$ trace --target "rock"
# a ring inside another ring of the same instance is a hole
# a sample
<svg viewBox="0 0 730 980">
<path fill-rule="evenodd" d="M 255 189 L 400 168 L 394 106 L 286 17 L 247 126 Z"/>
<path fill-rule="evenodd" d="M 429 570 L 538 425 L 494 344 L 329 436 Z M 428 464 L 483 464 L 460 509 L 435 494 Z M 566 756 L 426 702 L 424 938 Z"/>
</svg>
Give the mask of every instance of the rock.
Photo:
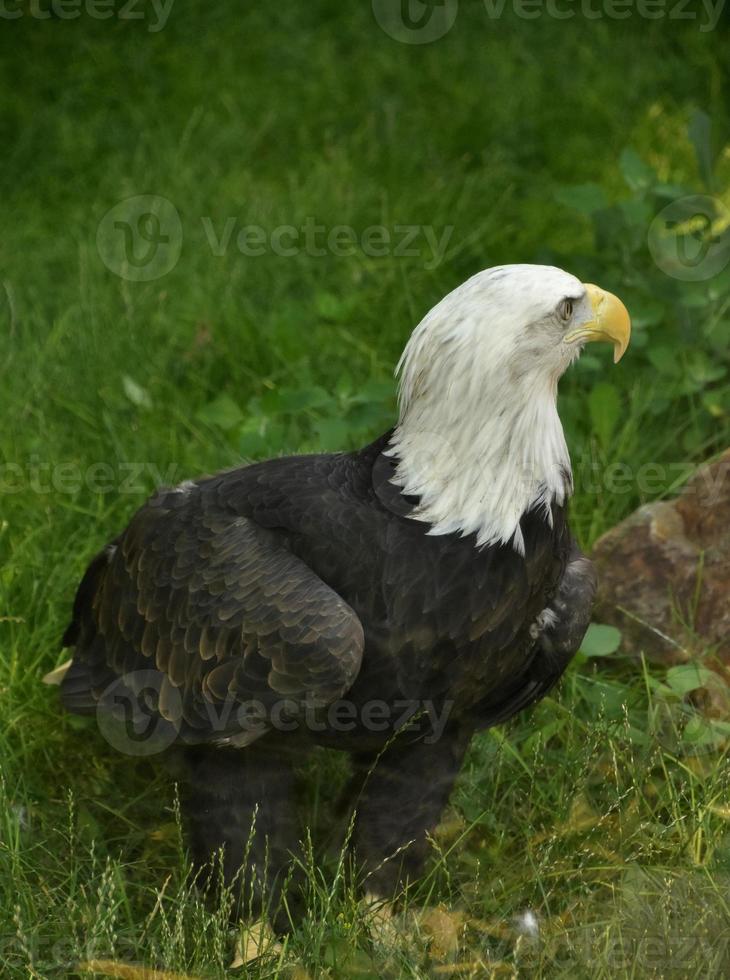
<svg viewBox="0 0 730 980">
<path fill-rule="evenodd" d="M 598 540 L 592 553 L 599 572 L 599 590 L 594 621 L 612 624 L 622 630 L 622 651 L 636 656 L 642 651 L 650 661 L 670 665 L 685 662 L 710 649 L 724 665 L 730 665 L 730 449 L 716 461 L 699 469 L 675 500 L 646 504 Z"/>
</svg>

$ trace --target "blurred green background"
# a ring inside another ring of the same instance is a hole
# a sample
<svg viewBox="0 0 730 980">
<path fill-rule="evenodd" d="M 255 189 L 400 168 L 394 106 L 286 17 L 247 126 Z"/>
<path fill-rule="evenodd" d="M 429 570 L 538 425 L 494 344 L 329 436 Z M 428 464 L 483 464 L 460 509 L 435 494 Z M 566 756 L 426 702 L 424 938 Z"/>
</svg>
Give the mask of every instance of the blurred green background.
<svg viewBox="0 0 730 980">
<path fill-rule="evenodd" d="M 562 382 L 560 408 L 576 468 L 575 526 L 585 545 L 644 500 L 670 493 L 688 469 L 730 443 L 730 283 L 728 233 L 730 190 L 728 14 L 717 5 L 667 3 L 655 20 L 601 3 L 557 4 L 573 18 L 527 17 L 480 2 L 410 7 L 429 31 L 455 12 L 451 29 L 429 43 L 405 26 L 399 2 L 187 2 L 65 6 L 7 0 L 0 14 L 1 270 L 0 704 L 5 828 L 3 840 L 7 969 L 45 975 L 89 948 L 117 956 L 120 934 L 137 958 L 218 975 L 224 943 L 190 895 L 182 934 L 144 927 L 174 849 L 158 826 L 161 797 L 171 806 L 172 788 L 144 764 L 125 772 L 100 740 L 63 715 L 37 678 L 54 665 L 74 588 L 86 562 L 155 486 L 278 452 L 357 447 L 393 421 L 393 367 L 412 328 L 444 293 L 489 264 L 551 262 L 620 294 L 634 315 L 634 342 L 618 369 L 607 351 L 588 352 Z M 490 800 L 489 835 L 460 844 L 449 865 L 454 901 L 485 917 L 507 916 L 558 886 L 523 855 L 536 826 L 562 820 L 575 804 L 578 778 L 602 780 L 601 753 L 610 743 L 635 760 L 634 736 L 611 734 L 584 664 L 566 685 L 567 728 L 556 728 L 554 701 L 514 727 L 502 755 L 503 795 Z M 327 960 L 351 913 L 329 908 L 297 941 L 303 962 L 347 977 Z M 537 791 L 520 748 L 545 722 L 556 768 Z M 464 781 L 462 819 L 484 799 L 483 770 L 498 737 L 486 736 Z M 582 894 L 588 919 L 605 886 L 578 871 L 552 903 L 562 915 Z M 473 860 L 511 870 L 500 889 L 460 893 L 460 874 L 474 878 Z M 658 830 L 646 854 L 678 868 L 688 852 Z M 716 784 L 703 804 L 677 790 L 676 819 L 705 823 Z M 630 680 L 615 678 L 615 716 L 628 700 L 650 711 Z M 631 473 L 619 491 L 600 477 L 617 460 Z M 648 491 L 636 477 L 649 462 L 665 466 Z M 392 975 L 421 976 L 418 956 L 409 954 Z M 647 823 L 663 828 L 655 799 L 646 797 Z M 507 940 L 500 953 L 515 970 L 519 955 Z M 703 959 L 697 975 L 713 974 Z"/>
</svg>

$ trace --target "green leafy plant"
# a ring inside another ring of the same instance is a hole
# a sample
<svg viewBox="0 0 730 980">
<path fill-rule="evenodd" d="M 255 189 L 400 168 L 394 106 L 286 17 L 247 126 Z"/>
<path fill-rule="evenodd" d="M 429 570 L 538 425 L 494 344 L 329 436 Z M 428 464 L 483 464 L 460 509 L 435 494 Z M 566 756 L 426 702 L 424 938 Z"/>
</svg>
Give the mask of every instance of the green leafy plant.
<svg viewBox="0 0 730 980">
<path fill-rule="evenodd" d="M 297 451 L 333 451 L 355 448 L 393 424 L 395 416 L 394 385 L 392 381 L 370 379 L 356 388 L 350 379 L 343 377 L 330 392 L 315 384 L 299 387 L 268 384 L 241 409 L 228 393 L 221 394 L 198 411 L 198 419 L 223 430 L 235 440 L 237 449 L 243 457 L 255 458 Z"/>
<path fill-rule="evenodd" d="M 645 411 L 656 417 L 681 416 L 685 421 L 679 434 L 682 449 L 689 453 L 707 453 L 727 439 L 730 416 L 730 208 L 730 179 L 726 158 L 713 155 L 711 120 L 698 110 L 690 118 L 686 136 L 696 158 L 698 185 L 667 182 L 634 148 L 626 147 L 617 161 L 626 191 L 613 197 L 601 186 L 594 183 L 559 187 L 554 194 L 557 202 L 577 212 L 591 227 L 594 245 L 593 255 L 575 253 L 562 260 L 585 278 L 594 278 L 615 288 L 626 302 L 632 315 L 633 333 L 630 354 L 621 364 L 623 390 L 639 382 L 653 394 L 646 402 Z M 616 382 L 601 380 L 590 394 L 590 420 L 601 449 L 606 450 L 617 429 L 617 421 L 623 398 Z M 668 248 L 679 249 L 686 238 L 697 257 L 711 247 L 719 251 L 717 262 L 707 267 L 708 277 L 689 282 L 671 271 Z M 651 253 L 652 227 L 668 204 L 678 208 L 679 218 L 686 212 L 686 221 L 669 222 L 670 232 L 664 253 Z M 577 370 L 587 381 L 599 368 L 592 358 L 583 358 Z M 570 402 L 567 409 L 572 427 L 585 431 L 584 423 Z M 696 213 L 705 206 L 709 215 Z"/>
</svg>

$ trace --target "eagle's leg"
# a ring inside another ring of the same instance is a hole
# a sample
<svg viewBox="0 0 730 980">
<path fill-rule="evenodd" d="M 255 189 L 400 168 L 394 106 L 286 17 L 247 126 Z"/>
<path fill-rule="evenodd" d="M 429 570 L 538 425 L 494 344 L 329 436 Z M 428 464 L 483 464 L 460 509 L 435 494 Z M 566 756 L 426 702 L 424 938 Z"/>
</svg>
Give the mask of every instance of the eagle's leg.
<svg viewBox="0 0 730 980">
<path fill-rule="evenodd" d="M 421 877 L 429 851 L 428 835 L 434 830 L 447 803 L 472 733 L 464 730 L 446 730 L 435 744 L 428 744 L 422 740 L 407 742 L 408 734 L 400 735 L 380 756 L 358 756 L 352 761 L 363 776 L 358 798 L 353 801 L 355 816 L 352 845 L 362 886 L 366 893 L 383 898 L 396 898 L 408 885 Z"/>
<path fill-rule="evenodd" d="M 201 870 L 201 879 L 208 877 L 215 881 L 216 869 L 221 867 L 224 884 L 232 886 L 235 899 L 234 915 L 256 916 L 266 911 L 276 912 L 284 885 L 289 877 L 294 877 L 292 855 L 296 853 L 300 834 L 295 815 L 295 782 L 292 753 L 274 736 L 264 736 L 261 740 L 243 749 L 196 747 L 185 750 L 187 766 L 182 789 L 182 807 L 194 864 Z"/>
</svg>

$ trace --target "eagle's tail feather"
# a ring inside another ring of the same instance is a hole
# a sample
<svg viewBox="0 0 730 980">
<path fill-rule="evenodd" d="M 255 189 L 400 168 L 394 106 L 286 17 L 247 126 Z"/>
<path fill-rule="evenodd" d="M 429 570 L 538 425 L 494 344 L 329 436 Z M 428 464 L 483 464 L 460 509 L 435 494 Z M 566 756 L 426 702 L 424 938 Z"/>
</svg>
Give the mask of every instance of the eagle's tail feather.
<svg viewBox="0 0 730 980">
<path fill-rule="evenodd" d="M 97 702 L 93 695 L 89 670 L 86 665 L 77 661 L 71 661 L 61 681 L 61 700 L 65 709 L 72 713 L 84 715 L 94 714 L 97 707 Z"/>
<path fill-rule="evenodd" d="M 55 686 L 60 685 L 72 664 L 72 659 L 70 659 L 65 662 L 44 675 L 42 678 L 42 683 Z"/>
</svg>

